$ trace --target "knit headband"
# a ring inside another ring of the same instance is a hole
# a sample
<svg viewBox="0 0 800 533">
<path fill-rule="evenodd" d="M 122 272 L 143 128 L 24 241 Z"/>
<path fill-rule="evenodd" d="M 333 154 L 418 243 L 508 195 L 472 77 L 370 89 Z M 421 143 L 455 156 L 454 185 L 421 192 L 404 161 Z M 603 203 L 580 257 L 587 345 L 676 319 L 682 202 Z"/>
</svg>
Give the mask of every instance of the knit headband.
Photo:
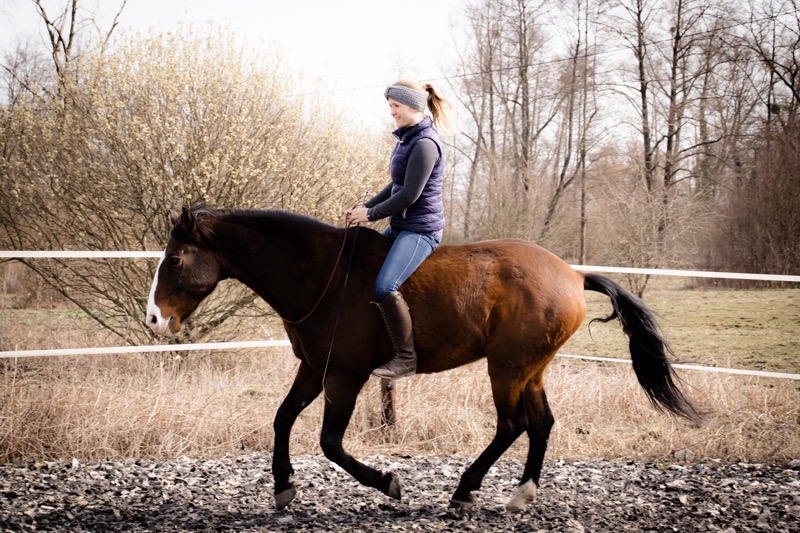
<svg viewBox="0 0 800 533">
<path fill-rule="evenodd" d="M 424 112 L 426 107 L 428 93 L 419 91 L 402 86 L 390 86 L 385 89 L 384 95 L 386 99 L 391 98 L 396 101 L 418 111 Z"/>
</svg>

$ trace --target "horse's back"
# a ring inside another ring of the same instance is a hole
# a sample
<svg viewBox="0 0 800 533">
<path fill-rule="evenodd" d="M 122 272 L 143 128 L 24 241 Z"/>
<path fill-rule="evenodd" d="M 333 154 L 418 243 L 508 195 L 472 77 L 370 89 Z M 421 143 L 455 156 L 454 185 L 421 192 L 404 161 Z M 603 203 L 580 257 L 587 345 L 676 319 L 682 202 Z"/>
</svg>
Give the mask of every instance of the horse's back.
<svg viewBox="0 0 800 533">
<path fill-rule="evenodd" d="M 583 277 L 558 257 L 541 247 L 522 240 L 509 239 L 440 246 L 401 288 L 411 308 L 418 351 L 420 355 L 420 372 L 434 372 L 480 359 L 492 343 L 504 342 L 520 346 L 531 346 L 537 342 L 563 342 L 577 329 L 584 317 Z"/>
<path fill-rule="evenodd" d="M 407 298 L 419 298 L 432 305 L 438 300 L 453 304 L 458 309 L 476 305 L 486 305 L 494 301 L 513 299 L 515 294 L 536 295 L 538 300 L 548 302 L 583 294 L 583 276 L 551 252 L 533 243 L 516 239 L 502 239 L 440 246 L 408 281 L 407 295 L 405 283 L 402 289 Z"/>
</svg>

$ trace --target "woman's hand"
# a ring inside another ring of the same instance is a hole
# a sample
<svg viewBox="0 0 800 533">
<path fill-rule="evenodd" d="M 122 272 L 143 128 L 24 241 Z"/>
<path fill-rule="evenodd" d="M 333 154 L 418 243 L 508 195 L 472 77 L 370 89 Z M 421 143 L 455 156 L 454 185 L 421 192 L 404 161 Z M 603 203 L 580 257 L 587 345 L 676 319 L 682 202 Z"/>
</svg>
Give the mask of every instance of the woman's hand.
<svg viewBox="0 0 800 533">
<path fill-rule="evenodd" d="M 362 222 L 369 222 L 368 215 L 368 208 L 361 206 L 357 206 L 346 210 L 345 215 L 345 220 L 348 225 L 361 223 Z"/>
</svg>

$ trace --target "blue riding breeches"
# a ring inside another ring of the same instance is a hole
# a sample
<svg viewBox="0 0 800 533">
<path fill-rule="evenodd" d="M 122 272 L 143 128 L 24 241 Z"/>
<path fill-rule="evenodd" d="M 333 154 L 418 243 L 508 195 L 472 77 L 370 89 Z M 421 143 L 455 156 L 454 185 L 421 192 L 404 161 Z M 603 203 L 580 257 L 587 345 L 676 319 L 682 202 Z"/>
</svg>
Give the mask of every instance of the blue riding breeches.
<svg viewBox="0 0 800 533">
<path fill-rule="evenodd" d="M 375 283 L 375 298 L 377 303 L 382 303 L 391 292 L 397 291 L 403 282 L 407 280 L 429 255 L 436 249 L 440 241 L 439 237 L 433 233 L 419 233 L 403 230 L 398 232 L 389 227 L 382 233 L 388 237 L 395 239 L 384 261 Z"/>
</svg>

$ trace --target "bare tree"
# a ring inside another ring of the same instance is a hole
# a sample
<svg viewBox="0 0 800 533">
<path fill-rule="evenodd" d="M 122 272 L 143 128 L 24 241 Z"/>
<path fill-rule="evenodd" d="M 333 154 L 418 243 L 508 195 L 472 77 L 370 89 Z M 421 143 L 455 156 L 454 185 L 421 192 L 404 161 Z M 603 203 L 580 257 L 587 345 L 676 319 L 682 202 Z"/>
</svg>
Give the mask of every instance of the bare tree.
<svg viewBox="0 0 800 533">
<path fill-rule="evenodd" d="M 587 254 L 585 233 L 598 237 L 586 220 L 605 221 L 602 256 L 638 266 L 697 265 L 722 256 L 711 243 L 715 225 L 727 214 L 730 202 L 767 166 L 753 155 L 777 142 L 783 147 L 792 144 L 786 136 L 797 116 L 798 56 L 800 45 L 800 17 L 797 0 L 753 1 L 749 8 L 738 3 L 713 3 L 706 0 L 622 0 L 614 3 L 568 2 L 557 14 L 532 1 L 506 0 L 497 2 L 475 1 L 467 10 L 469 46 L 465 48 L 461 68 L 464 74 L 453 83 L 470 120 L 458 147 L 466 162 L 461 165 L 463 228 L 465 238 L 509 236 L 536 238 L 562 255 L 574 253 L 582 262 Z M 608 50 L 598 50 L 589 43 L 595 27 L 607 27 Z M 546 30 L 545 21 L 555 20 L 564 48 Z M 625 216 L 625 229 L 611 224 L 622 208 L 639 216 Z M 604 118 L 598 101 L 608 102 L 616 115 Z M 600 165 L 610 176 L 597 176 L 600 153 L 613 159 Z M 599 144 L 603 126 L 610 132 L 608 145 Z M 618 48 L 619 42 L 628 53 L 621 62 Z M 599 73 L 607 73 L 611 79 L 596 80 Z M 635 290 L 644 291 L 646 280 Z"/>
<path fill-rule="evenodd" d="M 538 213 L 534 206 L 541 201 L 544 171 L 549 157 L 543 135 L 554 123 L 565 95 L 555 90 L 556 71 L 549 66 L 545 27 L 542 20 L 547 11 L 544 4 L 523 0 L 505 0 L 501 2 L 483 2 L 468 9 L 470 49 L 461 62 L 470 73 L 458 79 L 456 88 L 472 122 L 466 134 L 469 147 L 463 150 L 471 159 L 467 188 L 468 218 L 465 227 L 471 230 L 467 237 L 488 237 L 504 235 L 530 236 Z M 476 213 L 475 202 L 478 197 L 484 198 L 485 208 Z"/>
<path fill-rule="evenodd" d="M 459 89 L 455 94 L 475 125 L 475 129 L 464 134 L 468 143 L 467 148 L 460 148 L 460 152 L 469 162 L 464 202 L 463 227 L 462 231 L 465 238 L 472 234 L 472 220 L 478 218 L 475 212 L 479 209 L 478 197 L 485 191 L 478 182 L 482 167 L 488 169 L 489 181 L 495 181 L 497 174 L 497 166 L 495 160 L 497 145 L 495 124 L 497 120 L 496 115 L 495 92 L 492 77 L 499 64 L 499 60 L 495 55 L 499 47 L 500 32 L 499 21 L 494 12 L 496 4 L 486 3 L 480 6 L 469 6 L 466 11 L 466 23 L 471 41 L 475 49 L 468 52 L 460 58 L 459 68 L 468 74 L 459 80 L 460 84 Z"/>
<path fill-rule="evenodd" d="M 49 52 L 60 88 L 62 88 L 64 77 L 73 74 L 71 66 L 80 39 L 86 37 L 84 29 L 88 26 L 94 26 L 102 35 L 102 43 L 106 46 L 118 24 L 127 0 L 123 0 L 112 22 L 107 30 L 100 30 L 94 18 L 93 14 L 85 12 L 79 5 L 79 0 L 66 0 L 61 10 L 54 15 L 47 10 L 41 0 L 32 0 L 49 37 Z"/>
<path fill-rule="evenodd" d="M 703 0 L 676 0 L 670 3 L 646 0 L 632 0 L 620 4 L 622 13 L 616 19 L 617 34 L 632 53 L 633 62 L 630 100 L 637 108 L 640 139 L 640 174 L 648 197 L 647 204 L 658 211 L 653 253 L 643 254 L 651 263 L 641 266 L 659 266 L 670 261 L 676 250 L 668 248 L 671 214 L 677 200 L 684 202 L 691 201 L 692 186 L 696 177 L 697 162 L 719 138 L 708 130 L 709 122 L 695 114 L 705 112 L 702 96 L 707 89 L 713 66 L 713 54 L 718 48 L 709 46 L 718 34 L 712 21 L 717 19 L 710 13 L 711 7 Z M 668 26 L 662 29 L 657 24 L 657 20 L 668 20 Z"/>
<path fill-rule="evenodd" d="M 796 1 L 751 3 L 745 12 L 733 12 L 727 19 L 732 30 L 727 37 L 728 49 L 737 51 L 737 78 L 748 85 L 731 101 L 735 103 L 735 124 L 742 124 L 735 134 L 725 138 L 738 138 L 738 142 L 728 141 L 729 154 L 725 159 L 731 171 L 719 200 L 722 223 L 714 234 L 709 253 L 709 261 L 714 267 L 768 273 L 796 273 L 800 267 L 800 250 L 797 239 L 799 225 L 796 186 L 800 148 L 800 98 L 800 7 Z"/>
<path fill-rule="evenodd" d="M 581 185 L 581 202 L 584 199 L 590 129 L 598 111 L 595 79 L 594 50 L 589 47 L 590 26 L 597 24 L 589 19 L 590 5 L 589 0 L 578 0 L 563 11 L 568 12 L 570 27 L 570 43 L 565 69 L 562 75 L 563 85 L 561 89 L 563 92 L 560 133 L 556 139 L 556 154 L 553 161 L 553 187 L 549 195 L 542 225 L 539 235 L 539 241 L 545 240 L 555 218 L 557 209 L 567 190 L 578 180 Z M 585 260 L 582 232 L 579 238 L 579 258 Z M 585 205 L 581 204 L 581 224 L 585 224 Z"/>
<path fill-rule="evenodd" d="M 767 122 L 771 124 L 774 120 L 779 122 L 783 128 L 791 128 L 800 108 L 800 31 L 800 3 L 796 0 L 784 0 L 776 4 L 771 2 L 762 5 L 753 5 L 748 15 L 748 20 L 741 22 L 747 32 L 739 41 L 754 52 L 769 75 L 769 89 L 766 95 Z"/>
</svg>

